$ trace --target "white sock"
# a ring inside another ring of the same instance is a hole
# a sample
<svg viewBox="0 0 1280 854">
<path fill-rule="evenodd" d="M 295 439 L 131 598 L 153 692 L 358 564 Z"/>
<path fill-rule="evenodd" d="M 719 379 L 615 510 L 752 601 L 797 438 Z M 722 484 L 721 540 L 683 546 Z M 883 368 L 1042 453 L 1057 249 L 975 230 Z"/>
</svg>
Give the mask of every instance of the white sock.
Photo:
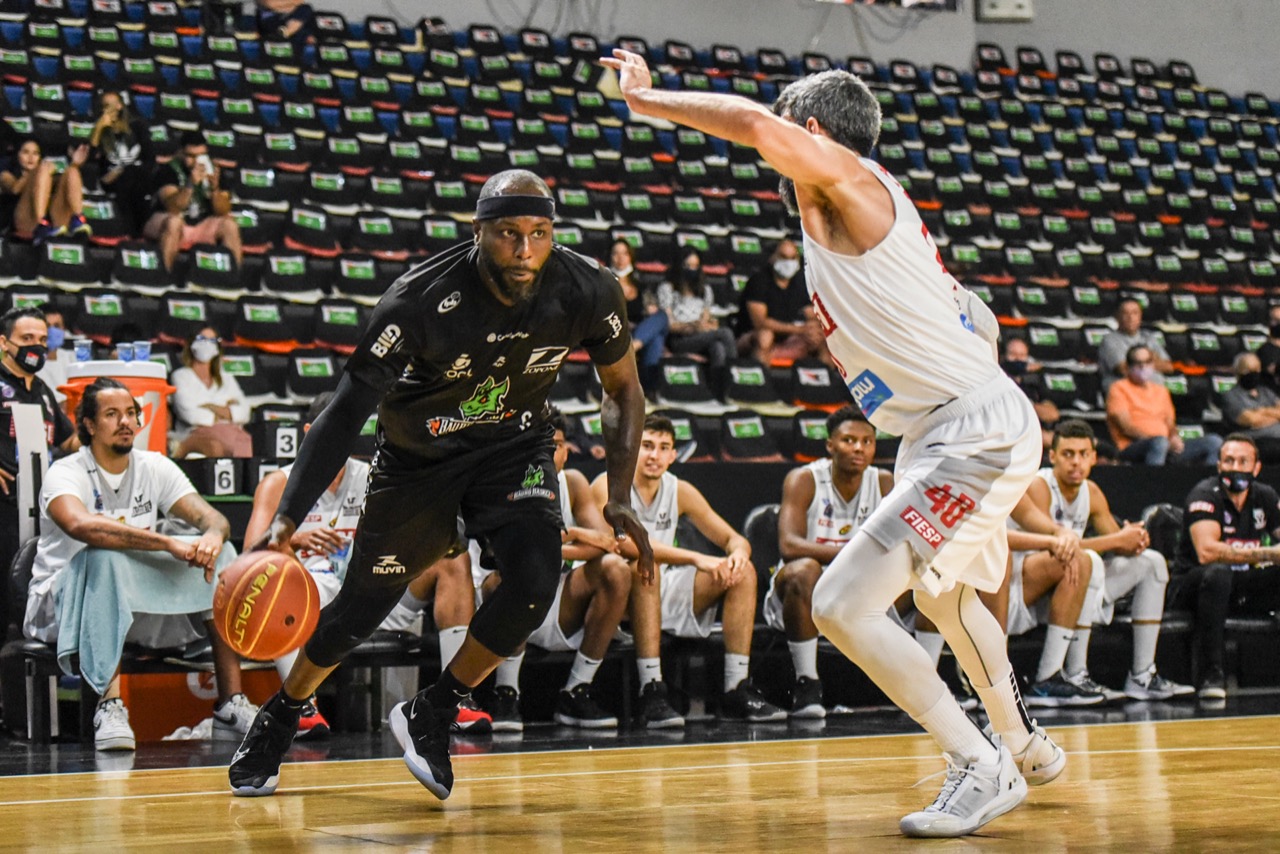
<svg viewBox="0 0 1280 854">
<path fill-rule="evenodd" d="M 812 640 L 795 642 L 789 641 L 787 643 L 797 680 L 803 677 L 814 679 L 818 678 L 816 666 L 818 640 L 815 636 Z"/>
<path fill-rule="evenodd" d="M 443 629 L 438 632 L 440 651 L 440 659 L 443 667 L 447 667 L 463 644 L 467 634 L 467 625 Z"/>
<path fill-rule="evenodd" d="M 285 681 L 299 653 L 298 649 L 276 658 L 274 663 L 282 683 Z"/>
<path fill-rule="evenodd" d="M 914 634 L 915 639 L 930 656 L 935 670 L 937 669 L 945 642 L 943 636 L 937 632 L 928 632 L 917 629 Z"/>
<path fill-rule="evenodd" d="M 495 676 L 495 685 L 501 687 L 509 687 L 519 692 L 519 677 L 525 652 L 522 651 L 503 660 L 496 669 Z"/>
<path fill-rule="evenodd" d="M 1050 624 L 1047 631 L 1035 681 L 1039 682 L 1048 679 L 1063 669 L 1067 652 L 1074 634 L 1074 630 Z"/>
<path fill-rule="evenodd" d="M 576 655 L 567 681 L 565 685 L 565 690 L 570 690 L 582 684 L 591 684 L 603 660 L 589 659 L 579 650 Z"/>
<path fill-rule="evenodd" d="M 966 761 L 975 761 L 985 764 L 993 764 L 999 755 L 991 742 L 986 739 L 978 728 L 959 707 L 950 693 L 944 691 L 937 703 L 916 720 L 938 743 L 944 751 Z"/>
<path fill-rule="evenodd" d="M 970 684 L 978 695 L 989 718 L 994 732 L 1000 736 L 1004 745 L 1015 755 L 1024 750 L 1031 738 L 1029 715 L 1022 703 L 1016 677 L 1010 664 L 1002 675 L 994 677 L 994 683 L 990 685 L 981 684 L 980 680 L 970 675 Z"/>
<path fill-rule="evenodd" d="M 1133 625 L 1133 664 L 1132 673 L 1136 675 L 1144 673 L 1153 665 L 1160 630 L 1161 626 L 1159 622 L 1151 623 L 1139 623 L 1135 621 Z"/>
<path fill-rule="evenodd" d="M 662 680 L 661 663 L 660 657 L 653 658 L 637 658 L 637 666 L 639 687 L 643 689 L 648 683 Z"/>
<path fill-rule="evenodd" d="M 1092 627 L 1088 626 L 1083 627 L 1077 626 L 1065 658 L 1065 669 L 1067 673 L 1075 675 L 1087 670 L 1087 663 L 1088 647 L 1090 642 Z"/>
<path fill-rule="evenodd" d="M 724 689 L 726 693 L 738 687 L 748 677 L 749 661 L 749 656 L 734 654 L 726 652 L 724 658 Z"/>
</svg>

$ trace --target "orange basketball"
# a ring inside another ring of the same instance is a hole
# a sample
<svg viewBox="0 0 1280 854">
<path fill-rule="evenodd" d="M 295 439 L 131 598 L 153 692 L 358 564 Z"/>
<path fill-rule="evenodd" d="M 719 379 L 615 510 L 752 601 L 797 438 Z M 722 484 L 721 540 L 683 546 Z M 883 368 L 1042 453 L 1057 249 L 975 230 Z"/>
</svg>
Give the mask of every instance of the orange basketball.
<svg viewBox="0 0 1280 854">
<path fill-rule="evenodd" d="M 243 657 L 256 660 L 271 660 L 297 649 L 308 639 L 316 626 L 321 608 L 316 585 L 310 574 L 295 558 L 273 551 L 262 550 L 242 554 L 218 576 L 213 599 L 214 623 L 219 633 L 232 649 Z"/>
</svg>

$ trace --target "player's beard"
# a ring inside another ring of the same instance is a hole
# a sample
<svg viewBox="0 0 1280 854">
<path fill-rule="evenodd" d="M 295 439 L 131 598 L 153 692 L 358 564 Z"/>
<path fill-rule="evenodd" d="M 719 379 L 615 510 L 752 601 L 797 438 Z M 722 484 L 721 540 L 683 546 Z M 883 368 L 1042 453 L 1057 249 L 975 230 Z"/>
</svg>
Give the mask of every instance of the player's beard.
<svg viewBox="0 0 1280 854">
<path fill-rule="evenodd" d="M 130 438 L 127 443 L 121 442 L 114 442 L 110 447 L 111 451 L 118 456 L 125 456 L 130 455 L 134 447 L 132 438 Z"/>
<path fill-rule="evenodd" d="M 794 180 L 784 176 L 780 176 L 779 181 L 779 193 L 782 201 L 787 210 L 792 216 L 799 216 L 798 200 L 796 195 Z"/>
<path fill-rule="evenodd" d="M 508 277 L 505 270 L 492 259 L 481 252 L 480 261 L 500 291 L 516 303 L 525 303 L 530 301 L 536 293 L 542 278 L 543 270 L 539 269 L 532 278 L 525 282 L 512 281 Z"/>
</svg>

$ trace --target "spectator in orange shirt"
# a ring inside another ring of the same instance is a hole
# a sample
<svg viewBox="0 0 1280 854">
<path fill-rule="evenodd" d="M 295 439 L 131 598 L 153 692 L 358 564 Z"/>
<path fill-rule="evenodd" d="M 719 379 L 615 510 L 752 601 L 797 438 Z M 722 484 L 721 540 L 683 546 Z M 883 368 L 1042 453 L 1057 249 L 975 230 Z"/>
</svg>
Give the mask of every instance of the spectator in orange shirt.
<svg viewBox="0 0 1280 854">
<path fill-rule="evenodd" d="M 1156 378 L 1153 352 L 1147 345 L 1137 344 L 1126 352 L 1127 375 L 1113 384 L 1107 396 L 1107 420 L 1113 439 L 1120 450 L 1119 459 L 1123 462 L 1151 465 L 1162 465 L 1168 462 L 1206 465 L 1215 460 L 1222 443 L 1221 437 L 1213 434 L 1183 442 L 1176 427 L 1174 406 L 1168 389 Z"/>
</svg>

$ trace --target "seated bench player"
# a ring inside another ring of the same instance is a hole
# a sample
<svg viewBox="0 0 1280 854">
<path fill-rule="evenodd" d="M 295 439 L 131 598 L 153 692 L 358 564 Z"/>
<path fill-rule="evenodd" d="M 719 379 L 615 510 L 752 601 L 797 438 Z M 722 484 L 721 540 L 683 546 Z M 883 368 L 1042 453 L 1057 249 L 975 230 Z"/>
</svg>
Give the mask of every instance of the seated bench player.
<svg viewBox="0 0 1280 854">
<path fill-rule="evenodd" d="M 363 511 L 370 464 L 353 457 L 349 459 L 292 535 L 291 545 L 317 585 L 321 606 L 329 605 L 340 589 L 357 523 Z M 428 601 L 433 603 L 433 614 L 439 635 L 442 660 L 449 661 L 465 637 L 474 606 L 470 580 L 470 567 L 465 555 L 460 559 L 438 561 L 413 580 L 400 602 L 379 628 L 401 632 L 415 622 Z M 292 468 L 291 464 L 263 478 L 255 491 L 252 514 L 246 528 L 245 542 L 252 542 L 266 532 L 277 510 Z M 296 738 L 323 737 L 330 729 L 312 698 L 303 709 Z M 488 715 L 471 704 L 462 704 L 453 725 L 457 731 L 488 731 Z M 330 402 L 334 394 L 325 392 L 315 398 L 304 417 L 304 435 Z M 297 656 L 297 651 L 275 660 L 282 680 L 286 677 Z"/>
<path fill-rule="evenodd" d="M 213 647 L 218 700 L 213 712 L 213 738 L 240 741 L 258 711 L 241 690 L 240 659 L 211 627 L 214 570 L 234 556 L 228 521 L 199 495 L 189 479 L 163 454 L 133 448 L 141 410 L 129 390 L 116 379 L 102 377 L 86 387 L 76 412 L 76 425 L 82 448 L 49 467 L 40 495 L 41 529 L 29 588 L 24 627 L 26 637 L 59 645 L 60 661 L 68 650 L 79 655 L 82 676 L 102 695 L 93 716 L 95 748 L 106 751 L 135 749 L 135 737 L 120 693 L 119 660 L 126 640 L 151 648 L 180 647 L 202 636 L 198 619 L 202 618 Z M 181 520 L 200 532 L 194 543 L 158 532 L 161 517 Z M 74 620 L 79 629 L 72 638 L 70 624 L 59 636 L 63 621 Z M 128 573 L 129 584 L 111 582 L 119 573 Z"/>
<path fill-rule="evenodd" d="M 590 687 L 626 610 L 632 582 L 629 563 L 616 553 L 618 546 L 613 534 L 593 500 L 588 480 L 579 471 L 564 468 L 569 454 L 565 433 L 566 419 L 557 410 L 548 421 L 554 427 L 554 462 L 558 477 L 554 486 L 564 523 L 562 551 L 564 566 L 561 584 L 547 616 L 526 642 L 544 650 L 576 653 L 569 675 L 558 696 L 554 719 L 562 725 L 590 729 L 610 729 L 618 726 L 618 720 L 593 698 Z M 492 713 L 494 731 L 522 732 L 523 724 L 519 699 L 519 675 L 524 656 L 523 649 L 497 666 Z M 501 582 L 500 573 L 489 570 L 483 574 L 482 595 L 490 596 Z M 547 489 L 547 485 L 532 483 L 525 489 Z"/>
<path fill-rule="evenodd" d="M 707 638 L 715 622 L 717 607 L 721 605 L 724 647 L 724 691 L 720 707 L 721 716 L 755 722 L 785 720 L 786 712 L 765 700 L 748 679 L 750 649 L 754 623 L 757 589 L 749 542 L 717 513 L 698 489 L 667 471 L 676 458 L 674 425 L 666 416 L 649 415 L 644 422 L 640 451 L 631 492 L 631 503 L 649 534 L 659 572 L 655 585 L 632 584 L 630 603 L 631 628 L 634 634 L 640 687 L 640 717 L 647 728 L 683 727 L 685 720 L 671 705 L 661 671 L 660 644 L 663 630 L 685 638 Z M 682 516 L 687 516 L 701 534 L 725 553 L 723 558 L 674 545 L 677 524 Z M 607 501 L 606 479 L 602 474 L 591 486 L 598 508 Z"/>
<path fill-rule="evenodd" d="M 785 632 L 795 674 L 790 715 L 797 718 L 822 718 L 826 716 L 817 668 L 818 629 L 812 618 L 812 592 L 823 570 L 894 485 L 892 473 L 869 465 L 875 456 L 876 434 L 864 415 L 853 406 L 844 406 L 827 419 L 826 457 L 792 470 L 785 478 L 778 522 L 778 540 L 782 564 L 775 569 L 763 608 L 764 621 L 773 629 Z"/>
<path fill-rule="evenodd" d="M 1080 541 L 1092 564 L 1090 590 L 1066 657 L 1064 677 L 1081 688 L 1103 694 L 1109 701 L 1125 697 L 1136 700 L 1162 700 L 1194 693 L 1194 688 L 1165 679 L 1156 671 L 1155 656 L 1169 574 L 1166 558 L 1150 547 L 1150 537 L 1141 522 L 1118 524 L 1100 487 L 1089 478 L 1096 456 L 1096 435 L 1085 421 L 1074 419 L 1059 422 L 1055 429 L 1049 456 L 1051 466 L 1040 471 L 1027 493 L 1040 509 L 1083 533 L 1088 527 L 1093 533 Z M 1114 691 L 1091 680 L 1086 663 L 1092 624 L 1112 622 L 1116 601 L 1133 592 L 1131 611 L 1133 631 L 1132 664 L 1122 691 Z"/>
</svg>

